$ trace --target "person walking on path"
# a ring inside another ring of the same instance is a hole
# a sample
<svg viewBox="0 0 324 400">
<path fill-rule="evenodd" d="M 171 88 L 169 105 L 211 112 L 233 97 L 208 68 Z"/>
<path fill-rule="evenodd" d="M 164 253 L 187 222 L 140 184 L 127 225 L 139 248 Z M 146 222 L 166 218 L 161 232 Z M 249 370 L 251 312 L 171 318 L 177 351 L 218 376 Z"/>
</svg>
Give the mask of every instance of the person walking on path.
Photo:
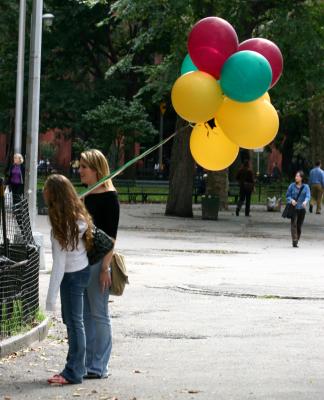
<svg viewBox="0 0 324 400">
<path fill-rule="evenodd" d="M 91 266 L 91 276 L 89 285 L 86 291 L 87 295 L 85 300 L 84 317 L 87 343 L 86 362 L 87 373 L 85 378 L 92 379 L 100 379 L 108 377 L 108 365 L 112 348 L 112 334 L 110 317 L 108 308 L 109 290 L 111 283 L 110 267 L 113 251 L 111 251 L 99 262 Z M 95 225 L 108 234 L 112 238 L 116 240 L 119 221 L 119 214 L 120 210 L 118 196 L 115 188 L 111 180 L 108 180 L 90 194 L 85 197 L 85 205 L 92 217 Z M 102 178 L 109 175 L 109 165 L 104 155 L 98 150 L 93 149 L 84 152 L 81 154 L 79 171 L 81 182 L 86 185 L 90 186 L 98 182 Z"/>
<path fill-rule="evenodd" d="M 298 247 L 298 243 L 300 239 L 302 230 L 302 226 L 305 218 L 307 205 L 310 200 L 310 189 L 308 185 L 303 183 L 304 175 L 303 171 L 297 171 L 295 178 L 295 182 L 290 184 L 288 188 L 286 196 L 287 204 L 291 204 L 295 207 L 295 211 L 293 216 L 291 219 L 291 229 L 292 243 L 293 247 Z"/>
<path fill-rule="evenodd" d="M 23 164 L 24 160 L 23 156 L 17 152 L 13 157 L 13 163 L 10 168 L 7 178 L 7 183 L 12 193 L 13 204 L 17 204 L 19 202 L 23 199 L 24 191 L 24 181 L 25 169 Z"/>
<path fill-rule="evenodd" d="M 51 235 L 53 264 L 46 302 L 46 309 L 54 312 L 57 295 L 60 289 L 62 318 L 67 328 L 68 344 L 69 348 L 65 367 L 62 372 L 48 379 L 48 383 L 61 385 L 82 383 L 86 370 L 85 364 L 86 352 L 86 339 L 83 316 L 85 290 L 89 283 L 90 277 L 90 268 L 86 251 L 91 249 L 93 239 L 92 232 L 93 222 L 83 203 L 79 198 L 71 182 L 65 177 L 61 175 L 50 175 L 44 184 L 44 198 L 48 208 L 49 217 L 52 228 Z"/>
<path fill-rule="evenodd" d="M 321 168 L 321 161 L 317 161 L 314 168 L 310 171 L 309 178 L 309 183 L 311 190 L 311 199 L 310 203 L 309 210 L 312 214 L 314 204 L 316 204 L 316 214 L 321 214 L 322 199 L 323 195 L 324 183 L 324 173 L 322 169 Z"/>
<path fill-rule="evenodd" d="M 245 216 L 250 216 L 250 211 L 251 197 L 254 187 L 254 175 L 252 169 L 250 168 L 250 164 L 249 160 L 245 160 L 242 166 L 239 170 L 237 174 L 236 179 L 238 181 L 240 189 L 239 199 L 236 210 L 236 216 L 239 216 L 240 210 L 245 201 Z"/>
</svg>

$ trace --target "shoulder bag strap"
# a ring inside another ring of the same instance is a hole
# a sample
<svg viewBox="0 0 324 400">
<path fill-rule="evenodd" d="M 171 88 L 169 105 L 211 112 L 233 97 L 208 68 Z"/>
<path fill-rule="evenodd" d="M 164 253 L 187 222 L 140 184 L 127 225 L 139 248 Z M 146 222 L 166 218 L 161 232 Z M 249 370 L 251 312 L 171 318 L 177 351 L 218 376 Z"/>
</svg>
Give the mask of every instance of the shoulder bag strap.
<svg viewBox="0 0 324 400">
<path fill-rule="evenodd" d="M 297 202 L 300 196 L 302 191 L 303 191 L 305 185 L 302 185 L 299 191 L 296 199 L 294 200 Z"/>
</svg>

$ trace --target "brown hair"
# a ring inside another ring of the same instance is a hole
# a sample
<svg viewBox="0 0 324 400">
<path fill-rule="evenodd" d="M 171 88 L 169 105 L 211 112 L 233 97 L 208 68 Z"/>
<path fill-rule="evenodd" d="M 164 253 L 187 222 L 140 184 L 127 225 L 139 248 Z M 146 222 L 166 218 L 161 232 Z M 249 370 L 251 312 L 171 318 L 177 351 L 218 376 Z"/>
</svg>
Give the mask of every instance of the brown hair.
<svg viewBox="0 0 324 400">
<path fill-rule="evenodd" d="M 304 172 L 302 170 L 298 170 L 296 173 L 296 175 L 299 174 L 302 180 L 304 180 L 304 176 L 305 176 Z"/>
<path fill-rule="evenodd" d="M 74 250 L 77 248 L 79 241 L 79 228 L 77 222 L 79 219 L 83 220 L 87 223 L 88 227 L 83 237 L 86 249 L 89 250 L 92 248 L 93 240 L 92 230 L 93 224 L 92 220 L 83 203 L 79 198 L 72 184 L 64 175 L 54 174 L 48 177 L 44 186 L 44 191 L 46 191 L 46 201 L 47 201 L 49 217 L 52 227 L 53 235 L 58 241 L 64 250 Z"/>
<path fill-rule="evenodd" d="M 109 175 L 110 174 L 110 170 L 108 162 L 106 158 L 101 151 L 100 151 L 96 149 L 91 149 L 81 153 L 80 159 L 91 169 L 97 172 L 97 179 L 98 181 L 104 177 Z M 108 190 L 109 188 L 109 184 L 111 184 L 111 180 L 108 180 L 102 184 L 105 186 Z"/>
</svg>

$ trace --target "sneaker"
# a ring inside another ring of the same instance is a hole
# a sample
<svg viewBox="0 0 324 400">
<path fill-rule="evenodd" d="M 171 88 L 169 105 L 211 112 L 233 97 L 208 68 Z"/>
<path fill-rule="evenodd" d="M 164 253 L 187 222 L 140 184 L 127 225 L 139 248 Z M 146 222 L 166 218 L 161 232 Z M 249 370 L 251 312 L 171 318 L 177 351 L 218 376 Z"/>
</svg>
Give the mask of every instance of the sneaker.
<svg viewBox="0 0 324 400">
<path fill-rule="evenodd" d="M 320 211 L 316 211 L 316 215 L 317 213 L 318 215 L 322 213 Z"/>
<path fill-rule="evenodd" d="M 298 246 L 298 241 L 293 241 L 292 245 L 293 245 L 294 248 L 297 248 Z"/>
<path fill-rule="evenodd" d="M 313 205 L 310 204 L 309 207 L 309 212 L 312 213 L 313 211 Z"/>
</svg>

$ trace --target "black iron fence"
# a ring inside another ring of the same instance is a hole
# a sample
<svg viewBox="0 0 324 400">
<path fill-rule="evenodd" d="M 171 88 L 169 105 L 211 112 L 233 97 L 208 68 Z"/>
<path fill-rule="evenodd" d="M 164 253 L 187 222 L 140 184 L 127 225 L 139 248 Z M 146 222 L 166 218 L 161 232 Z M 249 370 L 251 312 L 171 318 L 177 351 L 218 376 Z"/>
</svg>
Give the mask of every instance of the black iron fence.
<svg viewBox="0 0 324 400">
<path fill-rule="evenodd" d="M 33 238 L 30 222 L 28 208 L 28 204 L 26 200 L 13 198 L 12 193 L 4 190 L 3 182 L 0 179 L 0 293 L 0 340 L 5 337 L 15 334 L 33 323 L 39 308 L 39 250 Z"/>
</svg>

